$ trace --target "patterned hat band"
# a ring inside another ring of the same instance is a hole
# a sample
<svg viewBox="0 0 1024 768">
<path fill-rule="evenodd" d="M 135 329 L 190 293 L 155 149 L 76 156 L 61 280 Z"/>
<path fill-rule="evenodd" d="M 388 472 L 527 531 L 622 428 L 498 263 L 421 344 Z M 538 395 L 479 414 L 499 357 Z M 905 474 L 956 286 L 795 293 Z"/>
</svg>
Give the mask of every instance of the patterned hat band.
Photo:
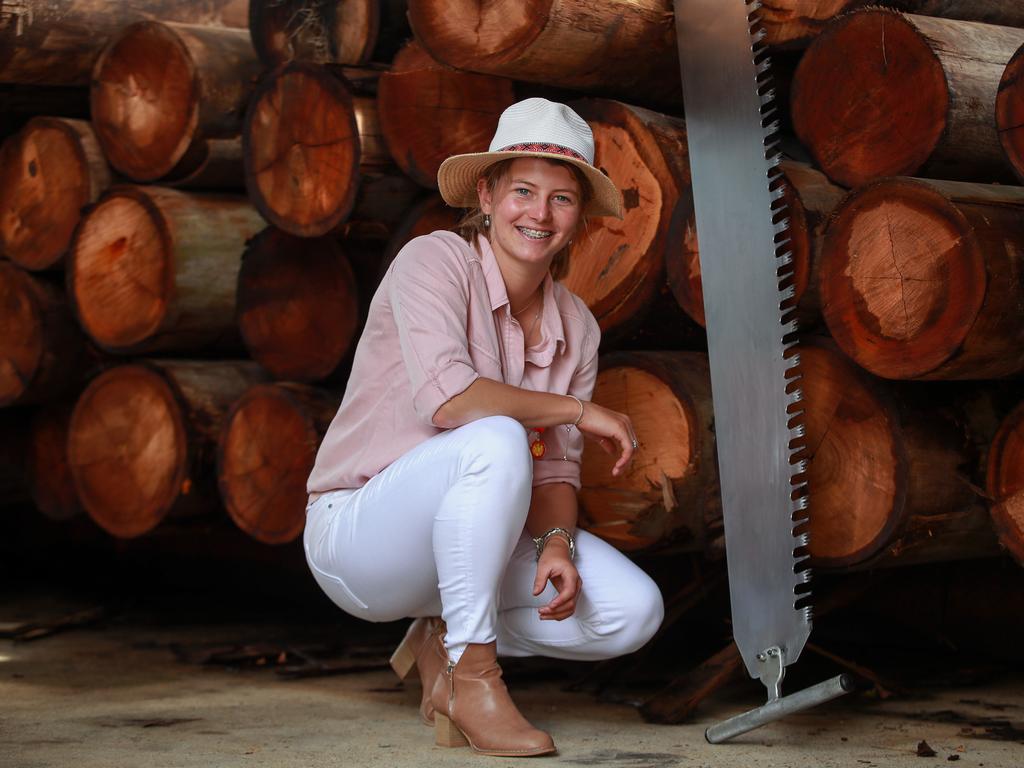
<svg viewBox="0 0 1024 768">
<path fill-rule="evenodd" d="M 535 152 L 564 155 L 588 164 L 592 164 L 589 160 L 580 153 L 570 148 L 555 144 L 549 143 L 522 143 L 506 146 L 496 151 L 503 152 Z"/>
</svg>

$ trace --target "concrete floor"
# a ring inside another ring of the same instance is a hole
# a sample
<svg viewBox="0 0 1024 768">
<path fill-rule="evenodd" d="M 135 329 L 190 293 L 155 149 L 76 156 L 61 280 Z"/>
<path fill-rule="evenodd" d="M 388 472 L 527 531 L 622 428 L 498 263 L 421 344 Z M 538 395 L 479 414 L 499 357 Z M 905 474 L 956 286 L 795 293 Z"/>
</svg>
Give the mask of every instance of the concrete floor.
<svg viewBox="0 0 1024 768">
<path fill-rule="evenodd" d="M 24 644 L 0 639 L 0 766 L 14 768 L 156 766 L 160 768 L 264 766 L 442 766 L 523 764 L 519 761 L 473 756 L 468 750 L 434 747 L 432 733 L 416 719 L 417 686 L 403 687 L 386 670 L 286 681 L 269 668 L 233 669 L 184 663 L 172 651 L 173 644 L 187 647 L 281 634 L 287 627 L 228 623 L 164 626 L 148 617 L 123 615 L 105 625 L 74 630 Z M 705 725 L 759 703 L 760 686 L 752 682 L 703 706 L 698 722 L 677 726 L 645 725 L 632 707 L 599 702 L 593 695 L 562 691 L 563 685 L 522 674 L 512 691 L 527 717 L 554 735 L 560 753 L 543 764 L 646 767 L 689 766 L 740 767 L 918 766 L 956 760 L 960 765 L 1015 768 L 1024 764 L 1024 685 L 1019 681 L 880 702 L 858 694 L 753 732 L 728 745 L 710 746 L 702 739 Z M 917 757 L 916 748 L 923 739 L 937 752 L 934 758 Z M 13 618 L 0 603 L 0 621 Z"/>
</svg>

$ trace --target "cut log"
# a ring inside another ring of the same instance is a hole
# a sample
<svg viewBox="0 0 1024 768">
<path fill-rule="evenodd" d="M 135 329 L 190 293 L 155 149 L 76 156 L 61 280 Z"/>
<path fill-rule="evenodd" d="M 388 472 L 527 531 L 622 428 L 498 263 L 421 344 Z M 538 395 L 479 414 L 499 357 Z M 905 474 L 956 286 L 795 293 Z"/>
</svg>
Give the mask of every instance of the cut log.
<svg viewBox="0 0 1024 768">
<path fill-rule="evenodd" d="M 437 190 L 437 171 L 442 161 L 452 155 L 482 151 L 487 148 L 496 129 L 500 113 L 517 99 L 513 82 L 504 78 L 455 70 L 434 60 L 415 42 L 410 42 L 395 58 L 389 71 L 381 75 L 378 90 L 378 103 L 383 131 L 392 156 L 397 165 L 419 185 Z"/>
<path fill-rule="evenodd" d="M 330 235 L 314 239 L 297 238 L 270 226 L 254 238 L 247 247 L 238 277 L 238 323 L 242 338 L 251 356 L 276 379 L 313 383 L 327 378 L 342 366 L 354 344 L 359 322 L 359 297 L 352 269 L 339 243 Z"/>
<path fill-rule="evenodd" d="M 8 263 L 0 262 L 0 357 L 0 406 L 40 402 L 58 397 L 81 382 L 87 373 L 90 357 L 86 341 L 70 313 L 63 290 Z"/>
<path fill-rule="evenodd" d="M 424 198 L 414 205 L 400 223 L 396 226 L 385 250 L 385 257 L 382 263 L 381 276 L 402 247 L 416 237 L 429 234 L 439 230 L 454 230 L 463 213 L 446 205 L 439 195 L 433 194 Z"/>
<path fill-rule="evenodd" d="M 250 198 L 266 219 L 279 228 L 301 237 L 316 237 L 335 230 L 351 214 L 356 218 L 395 222 L 413 197 L 415 185 L 394 171 L 385 144 L 376 138 L 381 134 L 374 99 L 354 96 L 342 69 L 293 63 L 277 69 L 259 85 L 247 111 L 243 135 L 246 183 Z"/>
<path fill-rule="evenodd" d="M 570 267 L 564 283 L 587 303 L 604 332 L 622 332 L 631 325 L 635 325 L 666 282 L 664 252 L 684 249 L 684 244 L 670 241 L 670 233 L 682 238 L 687 231 L 693 231 L 693 208 L 685 125 L 682 120 L 613 101 L 598 99 L 584 99 L 571 104 L 594 130 L 595 162 L 622 191 L 624 216 L 622 221 L 605 216 L 588 220 L 571 249 Z"/>
<path fill-rule="evenodd" d="M 477 0 L 409 0 L 409 20 L 416 39 L 432 57 L 455 68 L 660 105 L 680 105 L 681 93 L 672 3 L 667 0 L 636 0 L 632 2 L 596 3 L 586 0 L 498 0 L 487 2 Z"/>
<path fill-rule="evenodd" d="M 913 175 L 990 182 L 1013 178 L 1000 144 L 995 117 L 995 103 L 999 82 L 1008 61 L 1024 40 L 1023 29 L 902 14 L 878 8 L 854 12 L 835 20 L 803 55 L 792 85 L 792 117 L 795 131 L 818 165 L 837 184 L 852 187 L 889 175 Z"/>
<path fill-rule="evenodd" d="M 807 337 L 800 350 L 806 448 L 795 458 L 808 460 L 806 478 L 810 495 L 809 551 L 814 567 L 845 569 L 907 564 L 937 560 L 951 560 L 995 554 L 998 547 L 984 502 L 976 491 L 963 423 L 968 420 L 951 405 L 938 403 L 922 385 L 885 386 L 855 366 L 828 342 Z"/>
<path fill-rule="evenodd" d="M 801 327 L 820 322 L 820 299 L 817 286 L 817 265 L 829 216 L 845 194 L 845 190 L 830 183 L 825 175 L 802 163 L 783 161 L 781 165 L 786 179 L 784 194 L 788 210 L 793 275 L 792 282 Z M 673 246 L 666 251 L 666 271 L 669 285 L 678 303 L 689 316 L 703 327 L 705 320 L 698 245 L 692 215 L 677 217 L 669 241 Z"/>
<path fill-rule="evenodd" d="M 155 22 L 139 22 L 124 29 L 101 54 L 94 71 L 91 88 L 91 113 L 96 133 L 111 165 L 130 179 L 141 181 L 188 179 L 192 185 L 242 187 L 242 170 L 238 146 L 244 112 L 261 68 L 245 31 Z M 223 168 L 228 158 L 234 161 L 233 170 Z"/>
<path fill-rule="evenodd" d="M 989 24 L 1024 27 L 1024 7 L 1016 0 L 762 0 L 759 14 L 767 34 L 766 43 L 777 48 L 804 48 L 837 16 L 867 5 L 886 6 L 899 10 L 922 15 L 981 22 Z"/>
<path fill-rule="evenodd" d="M 1009 61 L 1001 77 L 996 103 L 996 123 L 1002 148 L 1018 179 L 1024 182 L 1024 46 L 1021 46 Z"/>
<path fill-rule="evenodd" d="M 619 353 L 603 356 L 592 401 L 630 416 L 640 445 L 630 468 L 617 478 L 610 474 L 616 457 L 588 447 L 583 458 L 580 525 L 623 550 L 655 549 L 675 551 L 701 551 L 706 541 L 722 529 L 707 355 L 689 352 L 649 353 Z"/>
<path fill-rule="evenodd" d="M 26 269 L 38 270 L 57 266 L 67 250 L 84 206 L 95 201 L 110 184 L 110 171 L 90 124 L 85 121 L 37 116 L 28 122 L 20 133 L 7 139 L 0 148 L 0 253 Z"/>
<path fill-rule="evenodd" d="M 41 408 L 34 414 L 29 428 L 26 464 L 26 474 L 30 493 L 36 508 L 51 520 L 64 521 L 76 516 L 83 511 L 71 475 L 67 455 L 67 444 L 68 430 L 73 406 L 73 402 L 62 402 Z"/>
<path fill-rule="evenodd" d="M 992 502 L 990 510 L 994 525 L 1002 545 L 1020 565 L 1024 566 L 1024 403 L 1006 417 L 990 448 L 988 456 L 987 489 Z"/>
<path fill-rule="evenodd" d="M 405 16 L 407 0 L 251 0 L 249 4 L 249 27 L 253 46 L 265 66 L 271 68 L 292 61 L 320 64 L 329 63 L 353 65 L 390 60 L 410 31 Z"/>
<path fill-rule="evenodd" d="M 209 511 L 215 490 L 213 465 L 217 442 L 231 404 L 253 385 L 266 379 L 257 365 L 251 362 L 204 362 L 170 360 L 120 366 L 104 372 L 90 383 L 75 405 L 69 428 L 68 455 L 73 479 L 84 509 L 103 529 L 120 538 L 134 538 L 152 529 L 171 512 Z"/>
<path fill-rule="evenodd" d="M 246 199 L 188 193 L 157 187 L 120 186 L 113 188 L 83 219 L 71 248 L 67 273 L 68 291 L 83 329 L 103 348 L 117 352 L 195 350 L 201 347 L 238 348 L 235 320 L 236 281 L 246 241 L 266 226 Z"/>
<path fill-rule="evenodd" d="M 248 25 L 246 0 L 205 0 L 201 2 L 182 2 L 178 0 L 143 0 L 126 3 L 121 0 L 22 0 L 5 4 L 0 19 L 0 82 L 47 85 L 87 85 L 97 56 L 114 35 L 130 23 L 147 19 L 244 29 Z"/>
<path fill-rule="evenodd" d="M 825 321 L 839 346 L 863 367 L 886 378 L 977 379 L 1011 376 L 1024 370 L 1024 290 L 1019 279 L 1024 251 L 1024 188 L 904 179 L 889 179 L 870 184 L 852 194 L 836 211 L 823 247 L 820 284 Z"/>
<path fill-rule="evenodd" d="M 320 443 L 341 402 L 341 394 L 297 384 L 267 384 L 253 386 L 231 407 L 218 446 L 218 479 L 221 496 L 231 517 L 238 526 L 259 541 L 270 544 L 282 544 L 293 540 L 300 535 L 304 527 L 307 498 L 306 485 Z"/>
</svg>

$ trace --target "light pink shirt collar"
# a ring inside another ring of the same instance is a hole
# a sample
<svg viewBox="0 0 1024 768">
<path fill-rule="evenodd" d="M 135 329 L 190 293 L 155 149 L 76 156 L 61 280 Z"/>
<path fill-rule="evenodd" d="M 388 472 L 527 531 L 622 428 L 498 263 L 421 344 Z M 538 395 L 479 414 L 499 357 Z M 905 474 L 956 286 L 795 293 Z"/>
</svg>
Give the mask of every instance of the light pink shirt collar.
<svg viewBox="0 0 1024 768">
<path fill-rule="evenodd" d="M 562 318 L 553 295 L 553 280 L 549 272 L 543 281 L 543 313 L 541 319 L 541 342 L 538 346 L 527 349 L 525 360 L 542 368 L 550 365 L 556 353 L 564 352 L 566 341 Z M 477 250 L 481 257 L 482 268 L 491 302 L 491 308 L 494 312 L 505 305 L 510 310 L 506 286 L 494 252 L 487 238 L 476 237 Z"/>
</svg>

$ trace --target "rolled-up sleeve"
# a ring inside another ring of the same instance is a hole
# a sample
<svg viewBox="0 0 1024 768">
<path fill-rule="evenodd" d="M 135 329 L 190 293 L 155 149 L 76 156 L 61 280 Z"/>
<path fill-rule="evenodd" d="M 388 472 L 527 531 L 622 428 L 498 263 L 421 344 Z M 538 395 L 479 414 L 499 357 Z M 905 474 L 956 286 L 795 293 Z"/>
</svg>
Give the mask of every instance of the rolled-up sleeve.
<svg viewBox="0 0 1024 768">
<path fill-rule="evenodd" d="M 570 484 L 578 491 L 581 487 L 580 474 L 584 440 L 580 431 L 576 427 L 560 425 L 546 430 L 543 435 L 545 446 L 545 458 L 534 461 L 533 487 L 562 482 Z M 574 373 L 567 392 L 583 401 L 591 401 L 598 372 L 598 352 L 600 333 L 596 321 L 592 321 L 590 329 L 583 345 L 584 357 Z"/>
<path fill-rule="evenodd" d="M 397 329 L 404 364 L 410 379 L 413 396 L 413 406 L 418 418 L 433 427 L 433 415 L 446 402 L 463 391 L 480 376 L 472 364 L 467 342 L 467 320 L 470 289 L 463 259 L 434 238 L 422 237 L 413 240 L 403 249 L 391 267 L 388 294 Z"/>
</svg>

